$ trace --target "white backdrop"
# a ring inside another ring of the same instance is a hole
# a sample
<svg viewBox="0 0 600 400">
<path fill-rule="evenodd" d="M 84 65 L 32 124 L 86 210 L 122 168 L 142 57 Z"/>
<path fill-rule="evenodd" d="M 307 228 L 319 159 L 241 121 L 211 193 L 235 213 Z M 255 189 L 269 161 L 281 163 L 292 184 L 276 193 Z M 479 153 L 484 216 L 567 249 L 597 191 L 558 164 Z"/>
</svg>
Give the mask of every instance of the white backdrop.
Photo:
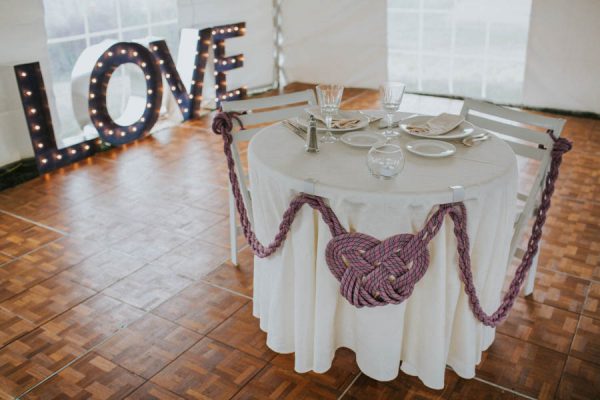
<svg viewBox="0 0 600 400">
<path fill-rule="evenodd" d="M 525 104 L 530 106 L 549 107 L 568 110 L 588 111 L 600 113 L 600 0 L 533 0 L 532 16 L 530 26 L 523 96 Z"/>
<path fill-rule="evenodd" d="M 375 88 L 387 77 L 387 45 L 386 18 L 387 0 L 362 1 L 350 0 L 327 1 L 323 0 L 284 0 L 282 5 L 284 69 L 288 81 L 340 83 L 347 86 L 358 87 Z"/>
</svg>

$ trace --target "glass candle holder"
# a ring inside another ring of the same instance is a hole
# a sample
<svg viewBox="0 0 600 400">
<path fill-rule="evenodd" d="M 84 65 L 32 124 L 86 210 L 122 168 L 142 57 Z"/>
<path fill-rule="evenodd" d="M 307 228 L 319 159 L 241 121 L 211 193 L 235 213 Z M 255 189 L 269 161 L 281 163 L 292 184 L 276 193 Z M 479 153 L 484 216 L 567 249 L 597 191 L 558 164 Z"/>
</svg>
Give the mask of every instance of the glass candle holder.
<svg viewBox="0 0 600 400">
<path fill-rule="evenodd" d="M 372 175 L 380 179 L 391 179 L 400 173 L 404 166 L 405 161 L 405 157 L 403 152 L 401 146 L 388 143 L 373 146 L 369 151 L 367 157 L 367 165 Z"/>
</svg>

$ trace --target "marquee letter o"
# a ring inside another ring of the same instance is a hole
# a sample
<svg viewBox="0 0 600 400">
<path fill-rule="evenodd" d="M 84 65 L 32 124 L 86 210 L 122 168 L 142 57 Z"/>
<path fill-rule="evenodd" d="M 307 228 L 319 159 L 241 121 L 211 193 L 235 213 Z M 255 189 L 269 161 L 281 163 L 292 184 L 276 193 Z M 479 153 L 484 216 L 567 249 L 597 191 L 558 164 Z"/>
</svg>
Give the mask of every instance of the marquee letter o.
<svg viewBox="0 0 600 400">
<path fill-rule="evenodd" d="M 98 59 L 91 74 L 89 90 L 89 111 L 91 120 L 103 140 L 114 145 L 121 145 L 137 139 L 149 132 L 158 119 L 162 98 L 162 78 L 159 66 L 154 57 L 148 49 L 139 43 L 120 42 L 113 45 Z M 146 79 L 146 106 L 140 119 L 128 126 L 121 126 L 114 122 L 108 112 L 106 95 L 109 82 L 112 74 L 117 68 L 126 63 L 133 63 L 139 66 L 142 70 Z"/>
</svg>

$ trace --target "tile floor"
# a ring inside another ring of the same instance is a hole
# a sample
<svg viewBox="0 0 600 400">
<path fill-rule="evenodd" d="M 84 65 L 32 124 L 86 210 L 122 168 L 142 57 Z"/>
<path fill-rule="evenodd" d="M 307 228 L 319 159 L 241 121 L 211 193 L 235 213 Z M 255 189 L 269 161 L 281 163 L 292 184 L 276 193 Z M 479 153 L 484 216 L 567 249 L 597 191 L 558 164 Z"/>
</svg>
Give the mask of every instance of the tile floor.
<svg viewBox="0 0 600 400">
<path fill-rule="evenodd" d="M 565 158 L 558 187 L 547 223 L 534 296 L 519 299 L 507 321 L 499 327 L 496 341 L 484 355 L 475 379 L 465 381 L 448 369 L 445 389 L 438 391 L 427 389 L 415 378 L 402 374 L 392 382 L 377 382 L 360 373 L 351 350 L 339 349 L 330 372 L 298 374 L 293 371 L 293 355 L 278 355 L 265 346 L 265 337 L 251 313 L 252 257 L 247 248 L 241 251 L 239 269 L 228 264 L 226 171 L 219 138 L 211 134 L 209 118 L 156 132 L 153 136 L 94 157 L 0 193 L 0 399 L 116 398 L 145 399 L 325 399 L 534 398 L 587 399 L 600 398 L 600 167 L 600 120 L 570 117 L 564 134 L 575 141 L 575 149 Z M 420 113 L 458 112 L 461 101 L 422 96 L 407 95 L 401 109 Z M 377 92 L 367 90 L 346 90 L 345 109 L 377 108 Z M 300 90 L 307 86 L 293 83 L 286 90 Z"/>
</svg>

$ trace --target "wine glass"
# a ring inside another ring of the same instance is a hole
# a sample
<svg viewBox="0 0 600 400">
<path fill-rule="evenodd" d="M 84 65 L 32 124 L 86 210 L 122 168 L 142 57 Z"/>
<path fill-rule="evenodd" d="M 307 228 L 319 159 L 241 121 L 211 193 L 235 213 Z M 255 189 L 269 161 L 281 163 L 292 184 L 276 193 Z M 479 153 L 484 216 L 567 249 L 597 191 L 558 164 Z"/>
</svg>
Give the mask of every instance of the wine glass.
<svg viewBox="0 0 600 400">
<path fill-rule="evenodd" d="M 325 124 L 327 128 L 326 134 L 321 137 L 320 141 L 323 143 L 335 143 L 338 139 L 332 135 L 331 130 L 330 132 L 333 117 L 338 113 L 344 88 L 342 85 L 330 84 L 317 85 L 316 89 L 321 113 L 325 121 Z"/>
<path fill-rule="evenodd" d="M 405 158 L 401 146 L 389 143 L 382 143 L 384 144 L 375 145 L 369 150 L 367 158 L 367 164 L 372 175 L 380 179 L 390 179 L 396 176 L 404 167 Z"/>
<path fill-rule="evenodd" d="M 392 126 L 393 122 L 393 115 L 399 108 L 405 89 L 405 84 L 397 82 L 386 82 L 380 86 L 379 90 L 380 94 L 380 99 L 381 105 L 385 113 L 387 124 L 386 130 L 383 132 L 383 136 L 389 139 L 399 136 L 399 132 L 393 130 Z"/>
</svg>

